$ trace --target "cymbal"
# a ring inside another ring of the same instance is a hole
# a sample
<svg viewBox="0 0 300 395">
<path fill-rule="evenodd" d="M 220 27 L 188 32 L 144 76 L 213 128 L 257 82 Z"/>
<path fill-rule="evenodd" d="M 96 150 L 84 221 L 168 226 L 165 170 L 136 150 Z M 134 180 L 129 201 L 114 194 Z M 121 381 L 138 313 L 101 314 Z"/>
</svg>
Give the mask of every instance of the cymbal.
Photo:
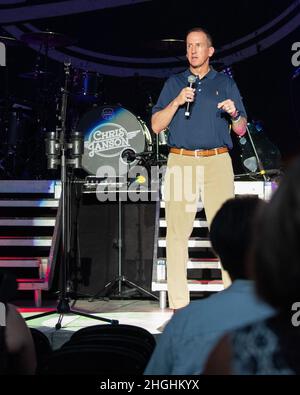
<svg viewBox="0 0 300 395">
<path fill-rule="evenodd" d="M 60 33 L 50 32 L 44 32 L 40 31 L 42 32 L 35 32 L 25 33 L 21 36 L 21 40 L 27 44 L 39 45 L 43 44 L 49 48 L 58 47 L 68 46 L 73 44 L 77 41 Z"/>
<path fill-rule="evenodd" d="M 0 36 L 0 42 L 3 43 L 7 46 L 14 46 L 23 45 L 23 43 L 14 38 L 6 36 Z"/>
<path fill-rule="evenodd" d="M 186 45 L 185 40 L 178 39 L 172 38 L 164 38 L 166 39 L 154 40 L 152 41 L 147 44 L 148 47 L 155 50 L 159 51 L 163 51 L 166 52 L 166 56 L 167 55 L 171 53 L 179 53 L 184 54 L 186 51 Z"/>
<path fill-rule="evenodd" d="M 40 70 L 34 70 L 36 71 L 32 71 L 24 73 L 19 74 L 18 77 L 26 79 L 32 79 L 36 80 L 49 77 L 54 74 L 51 72 L 47 72 Z"/>
</svg>

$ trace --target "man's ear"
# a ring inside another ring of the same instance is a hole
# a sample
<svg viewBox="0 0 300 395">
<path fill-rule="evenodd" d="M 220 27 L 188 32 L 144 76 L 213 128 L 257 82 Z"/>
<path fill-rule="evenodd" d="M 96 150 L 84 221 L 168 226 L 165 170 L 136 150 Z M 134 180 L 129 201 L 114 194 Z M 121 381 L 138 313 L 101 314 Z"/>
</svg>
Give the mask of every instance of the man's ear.
<svg viewBox="0 0 300 395">
<path fill-rule="evenodd" d="M 213 56 L 215 52 L 215 48 L 213 47 L 209 47 L 209 57 L 212 57 Z"/>
</svg>

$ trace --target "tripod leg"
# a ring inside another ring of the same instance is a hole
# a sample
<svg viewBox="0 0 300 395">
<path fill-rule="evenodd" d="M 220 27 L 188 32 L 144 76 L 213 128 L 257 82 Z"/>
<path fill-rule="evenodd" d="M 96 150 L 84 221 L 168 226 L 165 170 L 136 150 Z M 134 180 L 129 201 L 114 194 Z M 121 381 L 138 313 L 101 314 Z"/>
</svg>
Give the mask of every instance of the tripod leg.
<svg viewBox="0 0 300 395">
<path fill-rule="evenodd" d="M 105 298 L 107 294 L 109 294 L 112 289 L 118 284 L 119 280 L 119 278 L 116 279 L 111 281 L 106 284 L 105 287 L 100 290 L 87 301 L 92 302 L 101 296 L 101 298 Z"/>
<path fill-rule="evenodd" d="M 130 286 L 137 289 L 139 291 L 144 294 L 148 296 L 150 296 L 157 300 L 159 300 L 159 297 L 158 297 L 145 289 L 136 284 L 125 278 L 124 277 L 122 281 L 129 285 Z"/>
<path fill-rule="evenodd" d="M 72 313 L 77 315 L 81 316 L 98 320 L 110 323 L 113 325 L 118 325 L 119 323 L 119 321 L 117 320 L 113 320 L 101 317 L 95 316 L 96 315 L 91 316 L 90 314 L 86 314 L 82 312 L 79 312 L 75 310 L 71 310 Z"/>
<path fill-rule="evenodd" d="M 42 313 L 31 316 L 25 318 L 24 317 L 25 321 L 29 321 L 35 319 L 40 318 L 51 315 L 56 314 L 56 310 L 54 308 L 53 311 L 49 311 Z"/>
<path fill-rule="evenodd" d="M 102 321 L 110 323 L 114 325 L 120 324 L 118 320 L 109 319 L 101 317 L 97 317 L 97 316 L 86 313 L 85 313 L 70 309 L 67 314 L 71 313 L 75 315 L 82 316 L 84 317 Z M 45 316 L 52 315 L 57 313 L 56 311 L 50 311 L 52 312 L 47 312 L 43 313 L 33 316 L 25 318 L 25 322 L 36 318 L 40 318 Z M 55 329 L 57 330 L 61 329 L 63 317 L 65 313 L 58 313 L 59 314 L 59 318 L 57 324 L 56 322 Z"/>
<path fill-rule="evenodd" d="M 60 314 L 59 317 L 57 324 L 55 325 L 55 329 L 57 330 L 61 329 L 61 325 L 63 317 L 63 314 Z"/>
</svg>

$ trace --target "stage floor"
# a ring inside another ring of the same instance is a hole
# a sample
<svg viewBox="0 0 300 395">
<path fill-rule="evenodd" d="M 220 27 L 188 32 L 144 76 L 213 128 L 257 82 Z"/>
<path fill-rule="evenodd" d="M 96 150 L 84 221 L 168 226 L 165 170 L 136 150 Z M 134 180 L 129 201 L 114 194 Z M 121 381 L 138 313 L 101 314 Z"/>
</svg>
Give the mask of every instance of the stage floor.
<svg viewBox="0 0 300 395">
<path fill-rule="evenodd" d="M 143 300 L 110 300 L 108 301 L 98 300 L 91 302 L 85 299 L 73 301 L 70 305 L 72 309 L 81 312 L 104 318 L 118 320 L 120 324 L 126 324 L 138 326 L 147 330 L 157 338 L 163 329 L 159 328 L 172 317 L 173 313 L 170 309 L 161 310 L 157 301 Z M 72 333 L 86 326 L 106 324 L 106 322 L 72 314 L 65 315 L 62 322 L 62 326 L 60 330 L 56 330 L 55 327 L 59 317 L 55 309 L 53 314 L 27 321 L 28 326 L 39 330 L 46 334 L 50 341 L 53 349 L 57 349 L 68 340 Z M 52 302 L 46 301 L 45 306 L 40 309 L 26 306 L 26 303 L 18 303 L 19 310 L 24 318 L 30 317 L 56 307 L 56 301 Z"/>
</svg>

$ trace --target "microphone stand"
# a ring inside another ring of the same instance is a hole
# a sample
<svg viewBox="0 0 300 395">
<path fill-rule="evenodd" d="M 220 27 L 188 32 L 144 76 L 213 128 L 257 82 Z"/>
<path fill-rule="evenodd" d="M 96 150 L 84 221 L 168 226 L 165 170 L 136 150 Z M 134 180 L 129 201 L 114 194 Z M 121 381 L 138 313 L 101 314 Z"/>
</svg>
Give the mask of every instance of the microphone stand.
<svg viewBox="0 0 300 395">
<path fill-rule="evenodd" d="M 100 297 L 107 297 L 117 286 L 118 290 L 117 297 L 123 298 L 122 285 L 125 285 L 130 288 L 138 291 L 142 294 L 146 296 L 151 297 L 157 300 L 159 299 L 158 297 L 149 291 L 130 280 L 126 276 L 122 271 L 122 251 L 123 247 L 122 230 L 122 192 L 125 190 L 119 190 L 118 193 L 118 239 L 117 243 L 118 253 L 118 276 L 112 280 L 111 280 L 101 289 L 94 294 L 89 300 L 91 302 Z M 143 157 L 143 153 L 137 154 L 132 149 L 128 149 L 123 152 L 123 159 L 126 160 L 127 166 L 127 177 L 126 188 L 128 188 L 128 180 L 128 176 L 130 168 L 130 164 L 136 159 Z M 124 192 L 128 193 L 128 189 Z"/>
<path fill-rule="evenodd" d="M 233 177 L 237 178 L 241 178 L 247 176 L 260 176 L 264 174 L 270 176 L 268 175 L 274 176 L 278 176 L 282 173 L 278 170 L 274 169 L 269 169 L 271 170 L 264 170 L 257 172 L 250 172 L 241 174 L 237 174 Z"/>
<path fill-rule="evenodd" d="M 62 286 L 57 307 L 57 312 L 59 315 L 58 321 L 55 327 L 58 331 L 61 327 L 62 320 L 64 315 L 72 313 L 78 315 L 118 325 L 119 321 L 95 316 L 75 310 L 70 309 L 70 302 L 67 290 L 67 269 L 69 262 L 70 247 L 69 242 L 69 184 L 67 166 L 70 165 L 76 168 L 80 167 L 82 151 L 82 138 L 81 141 L 81 148 L 78 139 L 78 132 L 75 136 L 71 144 L 66 141 L 66 119 L 70 77 L 70 63 L 65 61 L 65 84 L 62 90 L 61 125 L 60 137 L 56 144 L 56 134 L 53 141 L 53 132 L 46 144 L 46 151 L 50 158 L 47 166 L 51 169 L 55 169 L 59 164 L 61 169 L 61 194 L 62 216 L 61 252 L 61 278 Z M 27 321 L 33 319 L 55 314 L 55 312 L 47 312 L 24 319 Z M 67 158 L 67 151 L 71 148 L 75 158 Z"/>
</svg>

